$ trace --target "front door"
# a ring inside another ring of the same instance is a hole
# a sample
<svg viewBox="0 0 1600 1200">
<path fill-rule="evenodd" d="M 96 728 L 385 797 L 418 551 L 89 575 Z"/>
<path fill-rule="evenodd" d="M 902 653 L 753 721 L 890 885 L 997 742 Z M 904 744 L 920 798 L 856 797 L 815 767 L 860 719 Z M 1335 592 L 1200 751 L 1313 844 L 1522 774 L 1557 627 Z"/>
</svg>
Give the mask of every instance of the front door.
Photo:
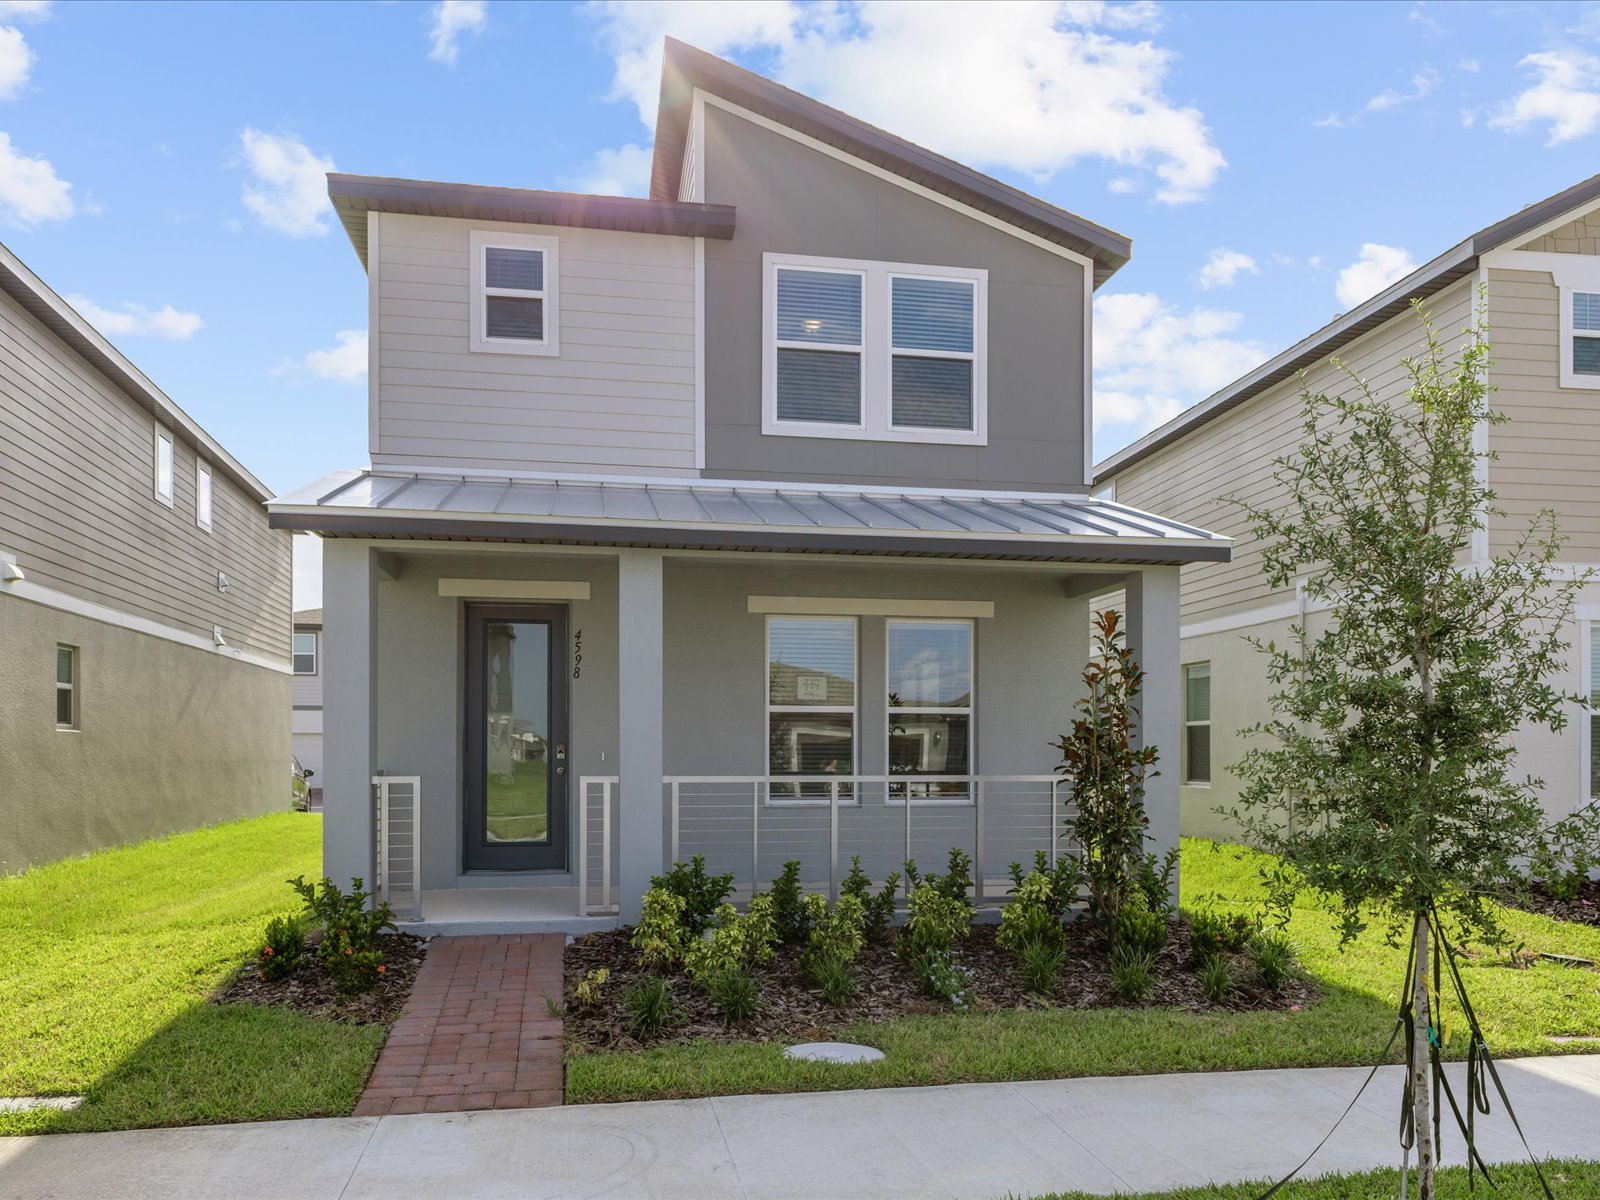
<svg viewBox="0 0 1600 1200">
<path fill-rule="evenodd" d="M 467 605 L 466 740 L 464 863 L 466 870 L 506 871 L 564 869 L 567 865 L 567 716 L 565 608 L 552 606 Z"/>
</svg>

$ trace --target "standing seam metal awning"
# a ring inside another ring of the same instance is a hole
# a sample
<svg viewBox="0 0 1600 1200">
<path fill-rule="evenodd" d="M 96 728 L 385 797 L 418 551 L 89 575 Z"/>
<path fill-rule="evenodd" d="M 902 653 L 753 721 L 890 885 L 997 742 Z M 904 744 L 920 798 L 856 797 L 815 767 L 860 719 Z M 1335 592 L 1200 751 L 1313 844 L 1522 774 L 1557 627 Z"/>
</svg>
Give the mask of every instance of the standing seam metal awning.
<svg viewBox="0 0 1600 1200">
<path fill-rule="evenodd" d="M 685 547 L 1134 562 L 1227 561 L 1231 551 L 1230 539 L 1115 503 L 1079 495 L 816 485 L 694 480 L 510 478 L 479 475 L 379 471 L 338 473 L 270 502 L 271 523 L 280 528 L 347 536 L 475 538 Z"/>
</svg>

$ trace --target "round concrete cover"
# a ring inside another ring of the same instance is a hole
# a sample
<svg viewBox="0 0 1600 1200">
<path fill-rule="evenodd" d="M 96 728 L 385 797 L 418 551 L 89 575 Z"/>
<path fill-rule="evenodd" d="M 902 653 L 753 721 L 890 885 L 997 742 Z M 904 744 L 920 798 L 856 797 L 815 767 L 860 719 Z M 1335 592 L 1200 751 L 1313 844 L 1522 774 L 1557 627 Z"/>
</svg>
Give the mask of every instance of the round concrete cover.
<svg viewBox="0 0 1600 1200">
<path fill-rule="evenodd" d="M 882 1060 L 885 1056 L 880 1050 L 862 1045 L 833 1042 L 796 1044 L 783 1051 L 786 1057 L 803 1060 L 842 1063 L 856 1063 Z"/>
</svg>

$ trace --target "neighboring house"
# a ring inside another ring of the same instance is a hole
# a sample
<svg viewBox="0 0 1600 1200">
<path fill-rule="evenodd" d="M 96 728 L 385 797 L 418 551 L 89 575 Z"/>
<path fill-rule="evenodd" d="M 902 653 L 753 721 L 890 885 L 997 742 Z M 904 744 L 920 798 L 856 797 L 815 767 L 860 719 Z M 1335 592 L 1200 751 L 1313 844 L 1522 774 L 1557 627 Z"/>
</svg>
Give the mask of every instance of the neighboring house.
<svg viewBox="0 0 1600 1200">
<path fill-rule="evenodd" d="M 1128 260 L 1127 239 L 683 44 L 668 40 L 649 200 L 330 175 L 330 193 L 370 285 L 369 467 L 324 479 L 271 502 L 274 526 L 324 537 L 325 863 L 334 878 L 381 875 L 394 892 L 419 868 L 424 918 L 485 912 L 573 925 L 575 912 L 634 914 L 652 873 L 701 851 L 747 895 L 796 857 L 815 886 L 837 883 L 854 854 L 880 880 L 910 855 L 931 869 L 956 845 L 975 855 L 988 898 L 1003 894 L 1006 864 L 1056 847 L 1065 812 L 1051 781 L 1088 654 L 1086 597 L 1114 585 L 1128 589 L 1132 639 L 1152 682 L 1144 736 L 1176 743 L 1178 564 L 1228 559 L 1228 540 L 1089 496 L 1092 290 Z M 1177 781 L 1164 776 L 1150 790 L 1153 838 L 1165 847 L 1177 838 Z"/>
<path fill-rule="evenodd" d="M 1301 438 L 1302 387 L 1338 394 L 1353 385 L 1330 361 L 1335 356 L 1360 375 L 1380 398 L 1401 399 L 1409 382 L 1400 360 L 1420 350 L 1420 326 L 1408 306 L 1413 296 L 1424 301 L 1444 347 L 1459 346 L 1463 331 L 1484 312 L 1493 353 L 1491 402 L 1510 422 L 1480 430 L 1480 445 L 1499 457 L 1487 464 L 1487 480 L 1505 511 L 1470 547 L 1472 563 L 1509 550 L 1539 509 L 1555 510 L 1572 571 L 1600 566 L 1600 427 L 1593 418 L 1600 395 L 1600 175 L 1473 234 L 1405 278 L 1106 461 L 1096 469 L 1096 493 L 1222 531 L 1236 539 L 1233 561 L 1183 567 L 1183 826 L 1185 833 L 1226 834 L 1231 824 L 1213 810 L 1234 805 L 1241 785 L 1230 769 L 1249 744 L 1237 731 L 1269 715 L 1263 658 L 1244 638 L 1286 643 L 1291 625 L 1305 618 L 1314 634 L 1323 621 L 1297 588 L 1269 589 L 1242 513 L 1223 498 L 1237 496 L 1267 505 L 1285 498 L 1272 480 L 1272 459 L 1291 453 Z M 1600 777 L 1590 757 L 1599 747 L 1588 712 L 1574 704 L 1567 732 L 1529 731 L 1518 736 L 1522 766 L 1544 780 L 1544 803 L 1551 814 L 1564 814 L 1596 795 Z M 1568 669 L 1559 686 L 1586 696 L 1600 690 L 1600 638 L 1591 635 L 1600 614 L 1599 583 L 1586 589 L 1571 627 Z"/>
<path fill-rule="evenodd" d="M 323 686 L 321 661 L 322 609 L 312 609 L 294 612 L 292 643 L 294 681 L 293 685 L 292 742 L 294 756 L 306 770 L 313 772 L 308 794 L 313 808 L 319 805 L 321 795 L 323 720 Z"/>
<path fill-rule="evenodd" d="M 267 525 L 267 489 L 7 249 L 0 249 L 0 874 L 104 847 L 289 806 L 290 538 Z"/>
</svg>

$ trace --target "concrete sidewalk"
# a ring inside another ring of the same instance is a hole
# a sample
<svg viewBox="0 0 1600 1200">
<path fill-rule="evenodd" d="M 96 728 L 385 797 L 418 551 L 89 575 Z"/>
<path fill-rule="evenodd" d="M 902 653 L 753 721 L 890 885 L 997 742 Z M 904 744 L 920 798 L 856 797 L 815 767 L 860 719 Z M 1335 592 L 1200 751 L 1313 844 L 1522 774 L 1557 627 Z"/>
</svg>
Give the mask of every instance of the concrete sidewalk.
<svg viewBox="0 0 1600 1200">
<path fill-rule="evenodd" d="M 1069 1188 L 1105 1193 L 1277 1176 L 1309 1153 L 1354 1095 L 1366 1069 L 1320 1069 L 1088 1079 L 566 1107 L 557 1109 L 390 1116 L 0 1140 L 0 1198 L 55 1198 L 356 1200 L 581 1197 L 762 1197 L 995 1197 Z M 1600 1157 L 1600 1055 L 1508 1061 L 1500 1069 L 1533 1147 L 1542 1156 Z M 1307 1173 L 1318 1174 L 1396 1164 L 1400 1068 L 1385 1068 Z M 1489 1161 L 1518 1160 L 1523 1152 L 1498 1101 L 1494 1113 L 1478 1123 L 1480 1150 Z M 1461 1162 L 1459 1139 L 1447 1128 L 1445 1162 Z"/>
</svg>

